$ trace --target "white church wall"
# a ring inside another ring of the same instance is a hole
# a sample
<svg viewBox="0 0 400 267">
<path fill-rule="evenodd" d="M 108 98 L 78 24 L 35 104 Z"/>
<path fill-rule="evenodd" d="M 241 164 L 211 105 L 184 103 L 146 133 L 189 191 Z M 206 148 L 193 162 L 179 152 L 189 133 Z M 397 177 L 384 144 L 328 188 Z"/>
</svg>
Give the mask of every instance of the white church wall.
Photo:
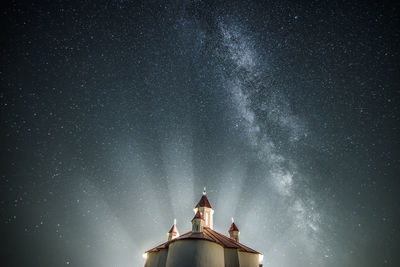
<svg viewBox="0 0 400 267">
<path fill-rule="evenodd" d="M 236 248 L 225 248 L 224 251 L 224 256 L 225 266 L 228 267 L 240 267 L 239 263 L 238 252 Z"/>
<path fill-rule="evenodd" d="M 240 267 L 258 267 L 259 265 L 259 254 L 254 253 L 242 252 L 240 251 L 238 252 L 239 258 Z"/>
<path fill-rule="evenodd" d="M 145 265 L 145 267 L 165 267 L 168 254 L 168 249 L 161 249 L 160 251 L 148 253 L 147 259 Z"/>
<path fill-rule="evenodd" d="M 158 267 L 159 257 L 160 255 L 158 251 L 156 252 L 152 252 L 147 254 L 147 258 L 145 263 L 145 267 Z"/>
<path fill-rule="evenodd" d="M 184 267 L 225 267 L 224 258 L 224 248 L 218 244 L 206 240 L 196 239 L 186 239 L 184 240 L 178 240 L 174 242 L 169 245 L 169 250 L 166 267 L 177 267 L 175 266 Z"/>
<path fill-rule="evenodd" d="M 157 267 L 165 267 L 166 265 L 167 258 L 168 254 L 168 249 L 161 249 L 159 252 L 159 259 Z"/>
</svg>

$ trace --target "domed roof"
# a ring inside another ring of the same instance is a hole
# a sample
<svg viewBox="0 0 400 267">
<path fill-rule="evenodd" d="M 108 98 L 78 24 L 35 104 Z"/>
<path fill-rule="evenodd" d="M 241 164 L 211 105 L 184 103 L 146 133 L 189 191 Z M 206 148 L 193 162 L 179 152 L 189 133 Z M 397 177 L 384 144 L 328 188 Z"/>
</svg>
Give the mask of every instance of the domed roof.
<svg viewBox="0 0 400 267">
<path fill-rule="evenodd" d="M 179 237 L 172 240 L 164 243 L 150 250 L 146 251 L 146 253 L 159 251 L 160 249 L 164 249 L 169 247 L 172 242 L 176 242 L 180 240 L 189 239 L 207 240 L 218 244 L 225 248 L 235 248 L 241 251 L 246 252 L 260 254 L 260 253 L 230 238 L 215 231 L 208 227 L 204 227 L 203 232 L 199 233 L 194 233 L 191 231 L 184 234 Z"/>
</svg>

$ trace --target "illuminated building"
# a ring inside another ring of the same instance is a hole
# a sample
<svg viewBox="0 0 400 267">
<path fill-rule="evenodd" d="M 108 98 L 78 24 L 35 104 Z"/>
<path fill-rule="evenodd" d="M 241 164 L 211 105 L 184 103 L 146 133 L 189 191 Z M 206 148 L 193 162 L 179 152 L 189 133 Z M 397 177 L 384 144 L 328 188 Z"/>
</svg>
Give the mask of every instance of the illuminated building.
<svg viewBox="0 0 400 267">
<path fill-rule="evenodd" d="M 205 190 L 199 202 L 194 209 L 195 215 L 192 220 L 192 230 L 180 236 L 175 221 L 168 235 L 168 241 L 154 248 L 147 251 L 143 256 L 146 258 L 145 267 L 257 267 L 261 266 L 262 254 L 240 243 L 239 242 L 239 229 L 233 221 L 228 231 L 229 237 L 221 234 L 213 230 L 213 216 L 214 212 L 206 196 Z"/>
</svg>

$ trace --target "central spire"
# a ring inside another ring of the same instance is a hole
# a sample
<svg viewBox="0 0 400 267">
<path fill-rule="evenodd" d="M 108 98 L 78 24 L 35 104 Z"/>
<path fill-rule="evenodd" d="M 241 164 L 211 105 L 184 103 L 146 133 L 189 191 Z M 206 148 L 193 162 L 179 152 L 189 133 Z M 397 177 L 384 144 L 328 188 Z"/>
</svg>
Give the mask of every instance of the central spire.
<svg viewBox="0 0 400 267">
<path fill-rule="evenodd" d="M 202 196 L 200 200 L 196 206 L 194 210 L 195 213 L 200 212 L 205 222 L 204 225 L 204 227 L 208 227 L 212 229 L 213 229 L 213 215 L 214 211 L 211 206 L 206 195 L 206 188 L 204 187 L 203 195 Z"/>
</svg>

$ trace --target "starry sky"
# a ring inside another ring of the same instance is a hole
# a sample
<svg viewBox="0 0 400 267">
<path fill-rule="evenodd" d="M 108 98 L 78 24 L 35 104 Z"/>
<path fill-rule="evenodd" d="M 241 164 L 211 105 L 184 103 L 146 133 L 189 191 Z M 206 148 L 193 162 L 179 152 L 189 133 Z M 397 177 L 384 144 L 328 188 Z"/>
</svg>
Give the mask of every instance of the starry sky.
<svg viewBox="0 0 400 267">
<path fill-rule="evenodd" d="M 1 8 L 0 82 L 1 141 L 0 200 L 1 266 L 65 266 L 126 267 L 143 265 L 142 253 L 167 240 L 167 232 L 176 218 L 179 231 L 184 233 L 190 230 L 194 207 L 206 185 L 208 199 L 215 210 L 214 221 L 216 231 L 226 235 L 233 216 L 241 232 L 241 242 L 264 254 L 264 266 L 297 267 L 319 266 L 323 267 L 400 266 L 400 256 L 397 251 L 400 238 L 400 148 L 399 144 L 400 56 L 399 5 L 369 1 L 100 1 L 46 1 L 34 2 L 10 1 Z"/>
</svg>

